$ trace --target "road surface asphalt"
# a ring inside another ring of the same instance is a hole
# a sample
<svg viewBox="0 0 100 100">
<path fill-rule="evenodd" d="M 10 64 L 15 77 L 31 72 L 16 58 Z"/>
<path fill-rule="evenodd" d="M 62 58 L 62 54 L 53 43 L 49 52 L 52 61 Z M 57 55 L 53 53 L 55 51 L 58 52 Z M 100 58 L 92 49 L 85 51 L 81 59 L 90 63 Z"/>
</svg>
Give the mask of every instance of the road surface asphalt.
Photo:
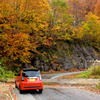
<svg viewBox="0 0 100 100">
<path fill-rule="evenodd" d="M 20 94 L 18 89 L 15 88 L 13 91 L 15 95 L 16 94 L 17 96 L 17 100 L 100 100 L 100 95 L 95 94 L 87 92 L 87 91 L 77 89 L 73 87 L 56 87 L 44 86 L 44 89 L 42 94 L 40 94 L 36 91 L 26 91 L 22 93 L 24 94 Z"/>
<path fill-rule="evenodd" d="M 36 91 L 24 91 L 23 94 L 20 94 L 19 90 L 16 88 L 13 89 L 13 93 L 16 95 L 17 99 L 18 100 L 100 100 L 100 95 L 88 92 L 87 91 L 78 89 L 74 87 L 63 87 L 65 86 L 60 87 L 48 86 L 44 86 L 44 89 L 42 94 L 40 94 Z M 71 72 L 67 73 L 56 74 L 52 75 L 54 74 L 43 75 L 43 78 L 47 79 L 51 79 L 51 80 L 64 75 L 68 75 L 77 73 L 81 73 L 79 72 Z"/>
</svg>

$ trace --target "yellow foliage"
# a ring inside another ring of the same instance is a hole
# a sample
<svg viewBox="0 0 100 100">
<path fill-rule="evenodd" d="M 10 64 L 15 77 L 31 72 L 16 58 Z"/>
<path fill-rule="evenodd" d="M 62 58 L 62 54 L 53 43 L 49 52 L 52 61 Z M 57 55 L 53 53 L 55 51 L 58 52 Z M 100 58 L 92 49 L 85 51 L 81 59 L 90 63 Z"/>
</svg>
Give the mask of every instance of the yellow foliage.
<svg viewBox="0 0 100 100">
<path fill-rule="evenodd" d="M 31 45 L 29 40 L 27 39 L 29 39 L 29 35 L 24 33 L 20 33 L 16 34 L 5 34 L 1 35 L 5 38 L 1 40 L 3 41 L 0 41 L 0 45 L 1 43 L 3 48 L 4 47 L 3 53 L 4 51 L 6 54 L 6 56 L 8 56 L 12 58 L 14 60 L 18 60 L 19 58 L 22 62 L 26 63 L 30 61 L 29 60 L 28 61 L 29 57 L 30 54 L 28 50 L 30 50 L 30 45 Z"/>
</svg>

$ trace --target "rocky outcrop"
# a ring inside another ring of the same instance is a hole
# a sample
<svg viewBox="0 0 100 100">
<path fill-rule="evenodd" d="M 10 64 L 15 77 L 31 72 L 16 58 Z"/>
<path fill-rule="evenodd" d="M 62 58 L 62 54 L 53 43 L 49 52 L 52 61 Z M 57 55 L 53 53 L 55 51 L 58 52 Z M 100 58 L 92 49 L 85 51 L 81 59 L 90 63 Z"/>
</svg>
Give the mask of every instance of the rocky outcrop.
<svg viewBox="0 0 100 100">
<path fill-rule="evenodd" d="M 48 66 L 46 61 L 44 60 L 39 59 L 37 58 L 35 62 L 34 60 L 34 66 L 41 70 L 45 71 L 49 71 L 49 66 Z"/>
<path fill-rule="evenodd" d="M 39 57 L 36 57 L 36 60 L 32 61 L 34 62 L 34 66 L 40 69 L 41 70 L 45 71 L 49 71 L 51 69 L 56 70 L 54 71 L 62 69 L 66 70 L 70 70 L 75 68 L 80 69 L 86 69 L 92 65 L 95 61 L 99 60 L 100 55 L 99 54 L 94 48 L 90 46 L 86 46 L 86 47 L 82 45 L 77 44 L 75 45 L 69 45 L 65 43 L 59 43 L 57 46 L 55 51 L 52 51 L 51 49 L 52 54 L 47 54 L 47 58 L 46 60 L 42 57 L 43 58 Z"/>
</svg>

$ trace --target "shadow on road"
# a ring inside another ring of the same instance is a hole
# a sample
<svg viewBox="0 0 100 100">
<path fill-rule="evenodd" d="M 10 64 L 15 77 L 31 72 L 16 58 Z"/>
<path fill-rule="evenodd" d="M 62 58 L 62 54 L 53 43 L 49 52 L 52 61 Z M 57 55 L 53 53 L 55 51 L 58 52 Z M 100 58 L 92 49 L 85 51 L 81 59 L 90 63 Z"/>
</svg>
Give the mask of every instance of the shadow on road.
<svg viewBox="0 0 100 100">
<path fill-rule="evenodd" d="M 39 90 L 24 90 L 24 92 L 23 90 L 21 94 L 41 94 L 37 91 Z"/>
</svg>

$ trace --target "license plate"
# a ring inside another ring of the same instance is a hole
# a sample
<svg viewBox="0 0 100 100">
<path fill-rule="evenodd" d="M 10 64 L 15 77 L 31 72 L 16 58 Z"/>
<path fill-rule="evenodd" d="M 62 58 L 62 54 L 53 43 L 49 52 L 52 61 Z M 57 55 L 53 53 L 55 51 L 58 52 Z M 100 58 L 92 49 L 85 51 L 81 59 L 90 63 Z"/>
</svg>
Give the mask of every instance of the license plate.
<svg viewBox="0 0 100 100">
<path fill-rule="evenodd" d="M 29 78 L 30 82 L 34 82 L 36 80 L 34 79 L 30 79 Z"/>
</svg>

